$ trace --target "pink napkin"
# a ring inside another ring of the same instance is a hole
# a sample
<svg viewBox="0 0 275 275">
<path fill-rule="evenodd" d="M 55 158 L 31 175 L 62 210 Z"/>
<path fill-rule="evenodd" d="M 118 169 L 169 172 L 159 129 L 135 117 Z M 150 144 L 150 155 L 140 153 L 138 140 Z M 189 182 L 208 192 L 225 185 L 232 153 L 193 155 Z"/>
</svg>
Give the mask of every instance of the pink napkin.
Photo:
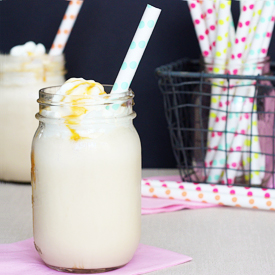
<svg viewBox="0 0 275 275">
<path fill-rule="evenodd" d="M 171 212 L 184 209 L 195 209 L 213 207 L 221 207 L 221 205 L 207 203 L 197 202 L 188 201 L 172 199 L 155 198 L 151 197 L 142 197 L 141 203 L 142 213 L 143 214 L 153 214 L 158 213 Z M 154 179 L 170 181 L 181 181 L 181 180 L 180 176 L 174 175 L 175 176 L 171 176 L 151 177 L 147 179 Z"/>
<path fill-rule="evenodd" d="M 184 209 L 195 209 L 213 207 L 220 207 L 220 205 L 207 203 L 196 202 L 179 200 L 171 199 L 156 198 L 146 197 L 142 197 L 141 202 L 142 209 L 141 212 L 143 215 L 150 214 L 169 212 L 171 212 Z"/>
<path fill-rule="evenodd" d="M 0 245 L 0 274 L 7 275 L 42 275 L 63 274 L 51 269 L 44 265 L 34 247 L 33 240 L 32 238 L 20 242 L 9 244 L 4 244 Z M 176 265 L 192 260 L 190 257 L 166 250 L 146 245 L 140 244 L 132 260 L 125 266 L 117 270 L 106 272 L 100 274 L 133 275 L 143 274 Z"/>
</svg>

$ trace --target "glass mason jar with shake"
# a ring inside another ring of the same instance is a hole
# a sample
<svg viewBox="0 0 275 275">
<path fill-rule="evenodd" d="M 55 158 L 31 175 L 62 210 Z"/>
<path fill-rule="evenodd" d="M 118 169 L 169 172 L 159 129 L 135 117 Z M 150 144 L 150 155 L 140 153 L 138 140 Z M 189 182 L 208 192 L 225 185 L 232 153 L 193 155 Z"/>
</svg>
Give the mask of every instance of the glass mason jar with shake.
<svg viewBox="0 0 275 275">
<path fill-rule="evenodd" d="M 103 86 L 93 81 L 86 81 L 82 79 L 70 79 L 61 87 L 55 87 L 40 90 L 39 102 L 40 110 L 36 116 L 39 120 L 39 126 L 33 141 L 32 158 L 32 167 L 34 238 L 36 249 L 46 264 L 58 270 L 73 271 L 104 269 L 106 271 L 122 266 L 130 261 L 139 243 L 141 210 L 140 202 L 141 164 L 141 150 L 139 138 L 132 121 L 136 114 L 132 111 L 133 93 L 131 89 L 116 95 L 105 93 L 111 90 L 111 86 Z"/>
<path fill-rule="evenodd" d="M 139 244 L 141 225 L 141 147 L 139 137 L 133 125 L 133 120 L 136 115 L 132 108 L 134 95 L 129 86 L 161 10 L 148 5 L 116 80 L 114 85 L 102 85 L 92 80 L 85 80 L 81 78 L 72 78 L 66 81 L 62 86 L 45 88 L 39 91 L 39 101 L 40 107 L 36 117 L 39 121 L 39 126 L 33 139 L 31 156 L 33 219 L 34 241 L 36 249 L 47 266 L 56 270 L 77 273 L 99 273 L 119 268 L 127 264 L 132 258 Z"/>
<path fill-rule="evenodd" d="M 31 178 L 30 173 L 30 156 L 31 142 L 34 132 L 37 127 L 37 123 L 33 115 L 38 109 L 36 103 L 37 91 L 43 87 L 64 84 L 64 55 L 52 56 L 45 54 L 45 50 L 44 45 L 28 42 L 24 45 L 14 47 L 9 55 L 0 55 L 0 128 L 0 180 L 16 182 L 30 182 Z"/>
</svg>

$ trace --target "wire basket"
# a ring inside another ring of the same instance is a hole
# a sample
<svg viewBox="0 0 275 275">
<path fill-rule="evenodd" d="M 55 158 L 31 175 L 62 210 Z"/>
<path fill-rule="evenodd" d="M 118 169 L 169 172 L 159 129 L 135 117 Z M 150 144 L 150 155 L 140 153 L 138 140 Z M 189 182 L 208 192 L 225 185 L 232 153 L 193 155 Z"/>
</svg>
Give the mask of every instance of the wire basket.
<svg viewBox="0 0 275 275">
<path fill-rule="evenodd" d="M 237 171 L 238 175 L 234 182 L 230 182 L 226 175 L 232 167 L 225 165 L 223 175 L 226 180 L 217 183 L 220 184 L 248 186 L 271 188 L 275 188 L 274 180 L 275 146 L 274 142 L 275 130 L 275 91 L 273 88 L 275 81 L 273 74 L 275 70 L 275 64 L 270 62 L 270 74 L 262 76 L 249 76 L 205 73 L 201 72 L 201 62 L 198 60 L 182 59 L 175 62 L 157 68 L 156 73 L 159 87 L 163 95 L 164 101 L 164 108 L 172 145 L 173 152 L 183 181 L 203 183 L 207 182 L 217 184 L 206 177 L 210 169 L 205 162 L 205 157 L 208 149 L 207 142 L 208 136 L 213 132 L 208 129 L 209 114 L 211 111 L 211 90 L 213 86 L 211 79 L 224 79 L 227 84 L 226 88 L 229 90 L 231 81 L 244 79 L 252 81 L 250 85 L 255 89 L 254 98 L 257 105 L 257 109 L 256 113 L 258 121 L 259 136 L 261 148 L 261 153 L 265 161 L 265 166 L 260 171 L 264 175 L 261 184 L 256 185 L 245 175 L 252 175 L 254 171 L 250 165 L 248 168 L 243 167 Z M 240 150 L 240 152 L 247 155 L 251 158 L 255 152 L 251 145 L 247 151 Z M 226 156 L 231 150 L 229 145 L 226 149 L 215 148 L 215 150 L 225 152 Z M 225 115 L 232 115 L 227 108 Z M 228 130 L 226 126 L 224 133 L 228 135 Z M 250 133 L 250 139 L 255 138 Z M 251 111 L 251 118 L 254 112 L 256 111 Z"/>
</svg>

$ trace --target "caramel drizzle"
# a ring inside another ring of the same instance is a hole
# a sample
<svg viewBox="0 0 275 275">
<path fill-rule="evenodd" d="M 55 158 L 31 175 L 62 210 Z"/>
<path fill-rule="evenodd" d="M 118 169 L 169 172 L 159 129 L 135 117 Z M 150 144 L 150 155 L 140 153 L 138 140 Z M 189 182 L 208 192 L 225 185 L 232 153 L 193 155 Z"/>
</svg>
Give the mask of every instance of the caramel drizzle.
<svg viewBox="0 0 275 275">
<path fill-rule="evenodd" d="M 72 115 L 65 116 L 65 124 L 76 125 L 80 124 L 79 123 L 79 117 L 88 112 L 87 108 L 74 106 L 72 108 L 71 106 Z M 72 88 L 70 90 L 66 91 L 66 95 L 70 95 L 74 90 L 82 85 L 89 85 L 86 89 L 86 94 L 89 95 L 91 94 L 91 90 L 95 87 L 97 83 L 95 82 L 90 82 L 86 81 L 80 83 L 76 85 Z M 68 125 L 65 126 L 70 130 L 71 134 L 72 134 L 70 139 L 76 141 L 80 139 L 86 139 L 88 138 L 82 137 L 77 133 L 75 129 L 73 129 Z M 77 105 L 79 101 L 85 99 L 84 96 L 82 99 L 81 97 L 77 99 L 72 99 L 72 105 Z M 107 94 L 103 91 L 99 87 L 100 91 L 99 95 Z M 71 83 L 80 81 L 78 80 L 72 80 Z"/>
<path fill-rule="evenodd" d="M 35 167 L 35 163 L 34 152 L 32 149 L 31 156 L 31 180 L 32 186 L 35 190 L 36 188 L 36 178 Z"/>
</svg>

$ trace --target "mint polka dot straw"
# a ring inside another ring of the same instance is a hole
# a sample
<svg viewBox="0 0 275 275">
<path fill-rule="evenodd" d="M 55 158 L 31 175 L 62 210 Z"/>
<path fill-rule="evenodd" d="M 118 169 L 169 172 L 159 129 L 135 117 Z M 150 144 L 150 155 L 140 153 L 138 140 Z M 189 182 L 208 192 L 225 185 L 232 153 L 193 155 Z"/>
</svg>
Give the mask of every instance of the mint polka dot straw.
<svg viewBox="0 0 275 275">
<path fill-rule="evenodd" d="M 265 1 L 258 1 L 260 0 L 256 1 L 254 11 L 252 17 L 248 35 L 247 38 L 246 46 L 244 54 L 244 60 L 246 60 L 250 54 L 250 56 L 252 56 L 256 53 L 255 52 L 254 50 L 249 50 L 253 39 L 260 39 L 260 35 L 256 33 L 255 35 L 255 32 L 256 28 L 259 22 L 263 7 L 264 7 L 265 3 Z"/>
<path fill-rule="evenodd" d="M 66 11 L 55 38 L 53 42 L 52 46 L 49 52 L 49 55 L 60 55 L 62 54 L 67 42 L 75 22 L 83 3 L 83 1 L 77 0 L 70 0 Z"/>
<path fill-rule="evenodd" d="M 111 93 L 121 93 L 126 91 L 129 87 L 131 83 L 138 66 L 152 33 L 157 21 L 160 14 L 161 10 L 150 5 L 147 5 L 143 15 L 137 29 L 132 42 L 131 43 L 122 65 L 119 72 L 112 89 Z"/>
</svg>

